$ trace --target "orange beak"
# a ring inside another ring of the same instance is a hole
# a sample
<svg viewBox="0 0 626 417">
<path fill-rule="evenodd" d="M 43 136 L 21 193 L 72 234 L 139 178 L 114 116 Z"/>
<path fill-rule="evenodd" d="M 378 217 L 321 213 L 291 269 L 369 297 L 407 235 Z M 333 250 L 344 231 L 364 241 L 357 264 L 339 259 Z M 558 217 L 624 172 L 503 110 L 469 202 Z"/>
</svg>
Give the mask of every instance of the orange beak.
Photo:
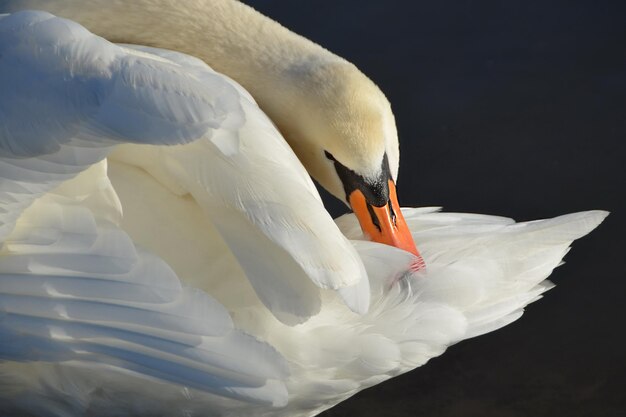
<svg viewBox="0 0 626 417">
<path fill-rule="evenodd" d="M 411 253 L 419 258 L 416 262 L 415 269 L 422 269 L 425 264 L 415 244 L 409 229 L 404 219 L 397 200 L 396 188 L 394 182 L 388 179 L 389 191 L 389 200 L 386 206 L 378 207 L 370 205 L 361 191 L 357 189 L 352 192 L 348 198 L 353 211 L 358 219 L 361 227 L 363 231 L 372 241 L 389 245 L 402 249 Z"/>
</svg>

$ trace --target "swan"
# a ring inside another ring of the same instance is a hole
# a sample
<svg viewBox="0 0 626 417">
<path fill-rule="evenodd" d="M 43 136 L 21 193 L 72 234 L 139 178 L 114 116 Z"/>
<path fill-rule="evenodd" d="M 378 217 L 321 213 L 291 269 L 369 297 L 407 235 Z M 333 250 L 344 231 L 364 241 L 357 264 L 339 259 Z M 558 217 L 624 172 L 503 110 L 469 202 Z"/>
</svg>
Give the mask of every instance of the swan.
<svg viewBox="0 0 626 417">
<path fill-rule="evenodd" d="M 96 1 L 84 6 L 68 1 L 24 4 L 72 18 L 111 40 L 149 45 L 116 45 L 94 35 L 77 23 L 43 12 L 20 12 L 0 17 L 0 112 L 3 128 L 0 138 L 0 240 L 0 408 L 12 414 L 48 415 L 315 415 L 360 390 L 423 364 L 455 342 L 495 330 L 520 317 L 523 308 L 552 286 L 545 279 L 566 253 L 571 242 L 594 229 L 607 214 L 599 211 L 572 214 L 544 221 L 520 223 L 501 217 L 439 212 L 434 208 L 398 209 L 394 188 L 398 164 L 397 139 L 388 102 L 374 85 L 349 64 L 237 3 L 212 1 L 217 22 L 239 21 L 240 27 L 199 30 L 192 18 L 208 19 L 193 9 L 177 10 L 194 31 L 208 37 L 180 45 L 166 33 L 178 27 L 172 21 L 114 3 L 110 12 L 125 31 L 106 32 L 108 9 Z M 333 221 L 325 211 L 309 175 L 358 212 Z M 142 1 L 131 4 L 163 11 L 168 2 Z M 216 36 L 216 52 L 192 50 Z M 240 48 L 238 59 L 223 63 L 227 47 Z M 287 42 L 258 42 L 263 34 Z M 209 69 L 207 62 L 245 87 Z M 263 55 L 249 43 L 266 45 Z M 290 59 L 272 61 L 272 52 Z M 218 36 L 233 31 L 235 40 Z"/>
</svg>

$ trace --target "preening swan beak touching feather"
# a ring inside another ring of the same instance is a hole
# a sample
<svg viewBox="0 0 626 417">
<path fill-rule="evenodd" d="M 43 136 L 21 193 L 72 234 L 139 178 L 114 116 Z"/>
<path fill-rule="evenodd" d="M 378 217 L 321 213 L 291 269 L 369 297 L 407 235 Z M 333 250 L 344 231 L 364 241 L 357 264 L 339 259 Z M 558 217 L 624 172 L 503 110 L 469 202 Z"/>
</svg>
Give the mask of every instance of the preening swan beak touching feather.
<svg viewBox="0 0 626 417">
<path fill-rule="evenodd" d="M 344 166 L 326 151 L 327 157 L 334 161 L 337 172 L 344 186 L 347 199 L 357 218 L 365 235 L 374 241 L 396 247 L 416 255 L 415 269 L 420 269 L 425 266 L 423 260 L 416 247 L 399 205 L 394 181 L 391 175 L 386 153 L 383 157 L 379 177 L 374 180 L 367 180 Z"/>
<path fill-rule="evenodd" d="M 353 191 L 349 198 L 350 204 L 365 234 L 373 241 L 393 246 L 414 254 L 417 258 L 415 265 L 417 271 L 425 266 L 424 262 L 416 247 L 399 205 L 394 182 L 390 178 L 386 184 L 388 188 L 389 196 L 387 203 L 380 206 L 375 206 L 368 201 L 364 193 L 358 190 Z"/>
<path fill-rule="evenodd" d="M 314 416 L 363 389 L 422 365 L 456 342 L 498 329 L 521 317 L 524 308 L 553 286 L 546 278 L 561 261 L 572 241 L 592 231 L 608 213 L 594 210 L 525 224 L 497 216 L 438 212 L 438 208 L 400 208 L 396 191 L 399 157 L 397 132 L 390 104 L 377 86 L 350 63 L 240 3 L 228 0 L 177 2 L 170 0 L 0 0 L 0 39 L 0 410 L 8 415 L 51 416 Z M 326 211 L 312 178 L 355 211 L 334 220 Z"/>
</svg>

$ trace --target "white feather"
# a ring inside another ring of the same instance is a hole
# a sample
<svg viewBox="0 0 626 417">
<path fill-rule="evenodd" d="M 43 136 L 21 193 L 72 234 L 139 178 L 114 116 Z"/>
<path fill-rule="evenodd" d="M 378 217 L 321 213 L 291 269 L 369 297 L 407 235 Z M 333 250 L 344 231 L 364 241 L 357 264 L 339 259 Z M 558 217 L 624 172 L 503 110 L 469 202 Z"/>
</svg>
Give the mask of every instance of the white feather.
<svg viewBox="0 0 626 417">
<path fill-rule="evenodd" d="M 199 415 L 314 415 L 364 388 L 421 365 L 454 343 L 498 328 L 520 317 L 524 308 L 552 286 L 545 279 L 561 261 L 571 242 L 594 229 L 608 213 L 597 211 L 574 214 L 537 222 L 519 223 L 500 217 L 439 212 L 432 208 L 402 210 L 428 267 L 414 273 L 410 253 L 364 240 L 353 214 L 344 216 L 335 224 L 324 210 L 311 179 L 268 118 L 241 87 L 187 55 L 145 47 L 117 46 L 93 35 L 75 23 L 41 12 L 25 12 L 0 18 L 0 243 L 0 409 L 8 413 L 44 416 Z M 25 116 L 36 109 L 41 118 Z"/>
</svg>

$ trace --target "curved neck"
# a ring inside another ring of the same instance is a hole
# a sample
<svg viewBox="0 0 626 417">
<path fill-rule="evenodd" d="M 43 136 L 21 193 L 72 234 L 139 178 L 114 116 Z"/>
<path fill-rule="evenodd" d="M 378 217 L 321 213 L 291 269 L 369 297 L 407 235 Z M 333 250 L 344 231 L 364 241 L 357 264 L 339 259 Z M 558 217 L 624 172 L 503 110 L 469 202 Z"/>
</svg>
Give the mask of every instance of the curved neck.
<svg viewBox="0 0 626 417">
<path fill-rule="evenodd" d="M 306 95 L 307 78 L 311 67 L 336 63 L 350 64 L 316 44 L 292 32 L 246 5 L 233 0 L 198 0 L 183 2 L 168 0 L 11 0 L 4 2 L 12 9 L 37 8 L 77 21 L 91 31 L 113 42 L 138 44 L 179 51 L 202 59 L 214 69 L 234 79 L 250 92 L 262 108 L 287 136 L 297 136 L 298 132 L 290 132 L 298 123 L 293 121 L 293 105 L 300 102 L 298 95 Z M 282 96 L 277 98 L 278 91 Z"/>
<path fill-rule="evenodd" d="M 234 79 L 250 92 L 264 112 L 271 118 L 311 176 L 338 198 L 345 200 L 345 193 L 331 162 L 323 152 L 328 151 L 352 169 L 358 168 L 361 175 L 377 174 L 383 153 L 387 153 L 392 174 L 395 180 L 398 166 L 398 144 L 394 118 L 389 103 L 378 87 L 353 65 L 316 44 L 294 33 L 242 3 L 232 0 L 190 0 L 181 2 L 167 0 L 0 0 L 0 12 L 22 10 L 26 8 L 46 10 L 56 15 L 76 21 L 91 31 L 113 42 L 137 44 L 178 51 L 200 58 L 217 71 Z"/>
</svg>

